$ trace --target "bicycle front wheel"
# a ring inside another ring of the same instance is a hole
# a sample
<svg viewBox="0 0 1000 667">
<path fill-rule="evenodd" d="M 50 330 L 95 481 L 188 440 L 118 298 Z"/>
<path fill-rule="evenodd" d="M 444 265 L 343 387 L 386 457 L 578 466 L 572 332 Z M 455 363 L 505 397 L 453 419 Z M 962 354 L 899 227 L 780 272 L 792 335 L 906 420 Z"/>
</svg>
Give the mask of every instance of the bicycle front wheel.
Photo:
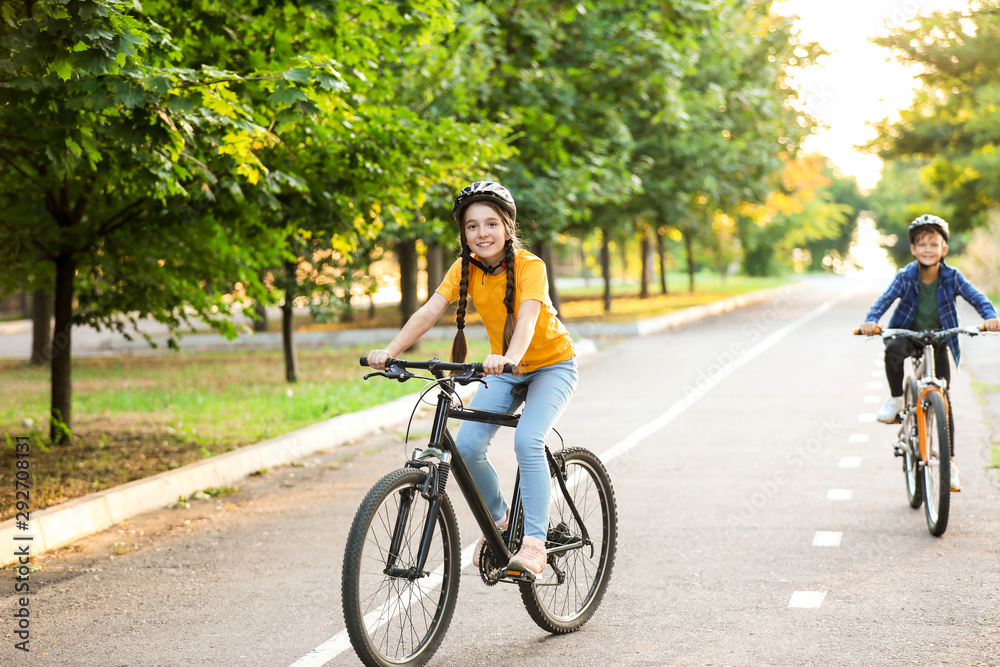
<svg viewBox="0 0 1000 667">
<path fill-rule="evenodd" d="M 925 413 L 925 430 L 926 458 L 923 469 L 923 476 L 925 495 L 925 516 L 928 528 L 932 535 L 939 536 L 945 532 L 948 523 L 950 500 L 950 442 L 947 411 L 942 395 L 932 391 L 929 395 L 929 404 Z"/>
<path fill-rule="evenodd" d="M 416 570 L 417 558 L 431 502 L 420 494 L 428 473 L 422 470 L 403 468 L 386 475 L 369 491 L 358 510 L 350 530 L 345 551 L 342 587 L 343 609 L 346 627 L 354 649 L 363 663 L 370 667 L 382 667 L 424 664 L 434 654 L 444 637 L 455 609 L 459 584 L 460 552 L 457 520 L 450 499 L 442 492 L 439 511 L 432 531 L 427 560 L 423 568 Z"/>
<path fill-rule="evenodd" d="M 570 447 L 555 455 L 556 460 L 565 464 L 565 482 L 570 498 L 587 530 L 590 543 L 568 550 L 549 554 L 546 568 L 533 583 L 520 583 L 521 596 L 530 616 L 542 629 L 555 634 L 573 632 L 583 626 L 598 608 L 609 582 L 616 552 L 617 528 L 617 512 L 613 488 L 606 469 L 598 457 L 586 449 Z M 581 526 L 557 482 L 554 478 L 546 548 L 550 549 L 579 542 L 583 535 Z"/>
<path fill-rule="evenodd" d="M 924 495 L 923 481 L 919 470 L 920 454 L 919 450 L 918 431 L 916 421 L 916 409 L 918 394 L 915 381 L 911 378 L 907 378 L 904 393 L 905 401 L 904 412 L 905 416 L 901 425 L 899 439 L 903 452 L 903 468 L 907 498 L 910 507 L 916 509 L 923 503 Z"/>
</svg>

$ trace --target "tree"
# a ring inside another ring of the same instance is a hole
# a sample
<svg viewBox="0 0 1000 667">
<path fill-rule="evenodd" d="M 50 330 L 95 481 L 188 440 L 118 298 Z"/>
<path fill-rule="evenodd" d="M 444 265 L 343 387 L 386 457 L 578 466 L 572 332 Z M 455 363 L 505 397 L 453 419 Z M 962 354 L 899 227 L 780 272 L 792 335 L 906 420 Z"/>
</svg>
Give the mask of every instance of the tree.
<svg viewBox="0 0 1000 667">
<path fill-rule="evenodd" d="M 246 75 L 205 66 L 194 69 L 173 66 L 181 50 L 168 33 L 124 0 L 40 0 L 1 7 L 6 29 L 0 39 L 0 193 L 6 204 L 0 223 L 0 241 L 7 269 L 0 289 L 8 289 L 21 278 L 18 269 L 42 259 L 53 267 L 55 329 L 52 348 L 52 441 L 59 442 L 71 435 L 71 327 L 76 323 L 122 330 L 142 317 L 153 317 L 176 330 L 194 314 L 233 335 L 229 302 L 222 297 L 236 281 L 253 288 L 257 280 L 254 268 L 276 246 L 268 229 L 252 221 L 223 219 L 213 214 L 212 205 L 224 191 L 235 196 L 268 173 L 257 152 L 278 139 L 273 128 L 315 108 L 310 96 L 314 89 L 334 90 L 341 84 L 330 61 L 303 53 L 294 68 Z M 249 91 L 266 91 L 267 106 L 252 106 Z"/>
<path fill-rule="evenodd" d="M 927 203 L 931 210 L 948 219 L 957 233 L 983 224 L 1000 201 L 1000 83 L 1000 1 L 986 0 L 965 11 L 937 13 L 901 27 L 886 37 L 874 40 L 878 44 L 892 49 L 901 63 L 921 65 L 920 85 L 911 108 L 901 111 L 899 122 L 884 121 L 878 125 L 879 135 L 868 147 L 886 160 L 905 158 L 923 163 L 919 172 L 934 200 Z"/>
<path fill-rule="evenodd" d="M 787 163 L 782 178 L 782 187 L 772 192 L 763 205 L 744 207 L 740 220 L 739 233 L 744 255 L 743 269 L 746 274 L 756 276 L 771 275 L 782 269 L 802 270 L 820 267 L 829 247 L 836 244 L 836 252 L 841 256 L 846 256 L 857 214 L 862 210 L 837 200 L 833 186 L 836 182 L 824 156 L 812 154 Z M 854 203 L 861 204 L 859 192 Z M 846 190 L 842 196 L 850 197 Z"/>
</svg>

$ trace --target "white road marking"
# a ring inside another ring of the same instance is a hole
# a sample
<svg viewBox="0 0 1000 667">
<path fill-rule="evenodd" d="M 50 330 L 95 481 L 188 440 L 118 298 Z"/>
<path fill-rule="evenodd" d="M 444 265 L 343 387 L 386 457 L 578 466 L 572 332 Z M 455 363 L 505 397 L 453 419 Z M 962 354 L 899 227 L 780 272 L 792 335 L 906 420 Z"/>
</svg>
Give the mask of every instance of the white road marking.
<svg viewBox="0 0 1000 667">
<path fill-rule="evenodd" d="M 836 305 L 854 295 L 850 292 L 827 301 L 797 320 L 776 332 L 728 364 L 717 374 L 708 380 L 703 387 L 696 388 L 658 417 L 637 429 L 603 453 L 599 457 L 605 464 L 626 453 L 641 442 L 664 427 L 696 402 L 729 375 L 797 329 L 829 310 Z M 321 667 L 351 647 L 346 628 L 335 635 L 292 664 L 291 667 Z M 475 543 L 463 548 L 461 564 L 462 570 L 471 563 L 471 556 Z"/>
<path fill-rule="evenodd" d="M 821 547 L 839 547 L 841 543 L 843 532 L 817 531 L 814 536 L 812 546 Z"/>
<path fill-rule="evenodd" d="M 882 389 L 884 386 L 884 382 L 874 381 L 870 381 L 866 384 L 868 389 Z"/>
<path fill-rule="evenodd" d="M 845 489 L 832 489 L 828 491 L 827 498 L 829 500 L 850 500 L 852 496 L 852 491 Z"/>
<path fill-rule="evenodd" d="M 870 435 L 863 433 L 856 433 L 849 436 L 849 442 L 854 443 L 862 443 L 870 441 Z"/>
<path fill-rule="evenodd" d="M 861 457 L 842 457 L 839 463 L 839 467 L 844 468 L 855 468 L 860 466 L 861 461 Z"/>
<path fill-rule="evenodd" d="M 884 375 L 884 371 L 874 370 L 872 371 L 871 372 L 871 376 L 874 377 L 883 377 Z"/>
<path fill-rule="evenodd" d="M 816 608 L 820 607 L 826 595 L 826 591 L 794 591 L 788 606 L 791 608 Z"/>
<path fill-rule="evenodd" d="M 877 415 L 874 413 L 862 413 L 858 415 L 858 421 L 867 423 L 870 422 L 875 422 Z"/>
<path fill-rule="evenodd" d="M 881 403 L 884 399 L 878 395 L 866 395 L 863 399 L 865 403 Z"/>
</svg>

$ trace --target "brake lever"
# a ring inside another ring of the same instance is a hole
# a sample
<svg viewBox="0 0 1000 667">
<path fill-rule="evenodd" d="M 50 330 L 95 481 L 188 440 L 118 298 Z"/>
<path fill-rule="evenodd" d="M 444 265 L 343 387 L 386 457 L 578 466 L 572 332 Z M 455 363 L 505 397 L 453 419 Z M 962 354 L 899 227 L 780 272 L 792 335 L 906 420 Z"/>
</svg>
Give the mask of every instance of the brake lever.
<svg viewBox="0 0 1000 667">
<path fill-rule="evenodd" d="M 453 380 L 457 383 L 464 386 L 476 382 L 478 382 L 488 386 L 488 385 L 484 377 L 474 375 L 473 371 L 471 370 L 459 375 L 453 376 Z"/>
</svg>

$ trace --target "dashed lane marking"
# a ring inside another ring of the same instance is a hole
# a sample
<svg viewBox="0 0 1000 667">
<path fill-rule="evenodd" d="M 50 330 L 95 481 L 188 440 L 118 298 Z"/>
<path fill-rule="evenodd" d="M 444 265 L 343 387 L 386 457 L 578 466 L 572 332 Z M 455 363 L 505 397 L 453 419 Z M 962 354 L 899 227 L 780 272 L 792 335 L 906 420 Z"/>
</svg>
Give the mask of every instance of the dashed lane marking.
<svg viewBox="0 0 1000 667">
<path fill-rule="evenodd" d="M 861 461 L 861 457 L 842 457 L 839 463 L 839 467 L 844 468 L 856 468 L 860 466 Z"/>
<path fill-rule="evenodd" d="M 825 531 L 816 531 L 813 539 L 812 546 L 821 547 L 839 547 L 841 544 L 843 532 Z"/>
<path fill-rule="evenodd" d="M 821 605 L 827 593 L 824 591 L 794 591 L 788 606 L 791 608 L 819 608 Z"/>
<path fill-rule="evenodd" d="M 856 433 L 849 436 L 849 442 L 854 443 L 862 443 L 870 441 L 870 435 L 863 433 Z"/>
<path fill-rule="evenodd" d="M 827 500 L 850 500 L 852 496 L 852 491 L 845 489 L 830 489 L 827 494 Z"/>
</svg>

